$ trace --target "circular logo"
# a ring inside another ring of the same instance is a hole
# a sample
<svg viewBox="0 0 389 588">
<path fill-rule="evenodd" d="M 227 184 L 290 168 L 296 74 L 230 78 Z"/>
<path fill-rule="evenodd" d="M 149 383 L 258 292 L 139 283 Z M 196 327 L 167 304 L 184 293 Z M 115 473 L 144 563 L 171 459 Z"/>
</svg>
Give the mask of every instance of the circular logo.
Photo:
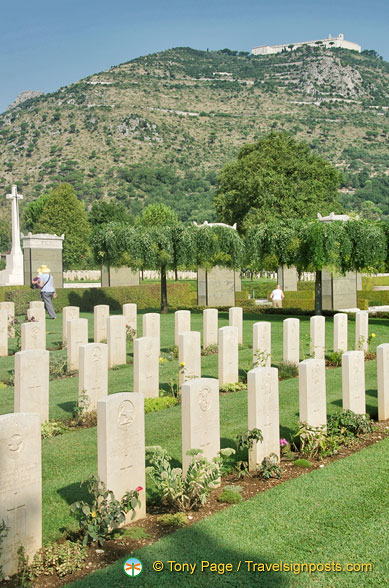
<svg viewBox="0 0 389 588">
<path fill-rule="evenodd" d="M 124 564 L 124 570 L 125 574 L 132 577 L 135 576 L 139 575 L 142 571 L 142 566 L 143 568 L 141 561 L 135 558 L 129 558 Z"/>
<path fill-rule="evenodd" d="M 210 407 L 211 403 L 211 393 L 210 388 L 206 387 L 200 392 L 199 399 L 199 403 L 200 409 L 204 412 L 208 411 Z"/>
<path fill-rule="evenodd" d="M 8 440 L 8 444 L 9 456 L 14 459 L 18 458 L 22 450 L 23 446 L 23 439 L 21 435 L 19 434 L 13 434 Z"/>
</svg>

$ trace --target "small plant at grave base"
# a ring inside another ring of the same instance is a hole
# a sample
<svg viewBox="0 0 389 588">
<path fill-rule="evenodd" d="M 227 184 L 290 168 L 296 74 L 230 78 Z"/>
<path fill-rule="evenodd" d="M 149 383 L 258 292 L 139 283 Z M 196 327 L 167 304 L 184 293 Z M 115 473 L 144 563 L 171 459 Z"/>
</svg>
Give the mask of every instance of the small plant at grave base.
<svg viewBox="0 0 389 588">
<path fill-rule="evenodd" d="M 329 354 L 329 358 L 326 362 L 326 365 L 336 367 L 340 367 L 342 364 L 342 358 L 343 352 L 341 351 L 334 351 Z"/>
<path fill-rule="evenodd" d="M 162 356 L 169 356 L 173 359 L 178 359 L 179 352 L 178 351 L 178 346 L 174 345 L 167 348 L 167 352 Z"/>
<path fill-rule="evenodd" d="M 136 337 L 137 333 L 136 333 L 135 329 L 129 326 L 126 326 L 126 340 L 129 342 L 133 342 Z"/>
<path fill-rule="evenodd" d="M 112 539 L 118 540 L 119 539 L 130 539 L 135 540 L 146 539 L 150 537 L 149 533 L 148 533 L 141 527 L 137 527 L 131 525 L 131 526 L 118 529 L 112 532 L 111 535 Z"/>
<path fill-rule="evenodd" d="M 20 321 L 16 318 L 14 318 L 14 319 L 10 321 L 8 326 L 9 332 L 12 332 L 12 327 L 14 330 L 14 336 L 16 344 L 16 349 L 19 350 L 21 349 L 21 325 Z"/>
<path fill-rule="evenodd" d="M 76 373 L 74 372 L 67 372 L 67 362 L 65 358 L 58 358 L 52 357 L 50 358 L 49 371 L 50 379 L 57 379 L 66 377 L 70 377 Z"/>
<path fill-rule="evenodd" d="M 174 377 L 169 380 L 168 384 L 168 389 L 170 397 L 177 399 L 178 399 L 179 395 L 179 389 L 178 382 L 176 377 Z"/>
<path fill-rule="evenodd" d="M 173 514 L 164 514 L 157 517 L 157 521 L 161 526 L 166 527 L 181 528 L 187 526 L 189 522 L 187 516 L 182 512 L 178 512 Z"/>
<path fill-rule="evenodd" d="M 6 525 L 5 521 L 2 519 L 0 525 L 0 555 L 1 557 L 2 549 L 2 544 L 4 540 L 7 536 L 8 532 L 8 528 Z M 2 571 L 2 567 L 0 564 L 0 579 L 2 579 L 3 572 Z"/>
<path fill-rule="evenodd" d="M 87 556 L 87 548 L 79 543 L 73 542 L 68 540 L 62 543 L 54 543 L 40 549 L 35 555 L 31 563 L 28 567 L 28 572 L 30 579 L 40 575 L 50 575 L 56 573 L 60 578 L 73 573 L 82 568 Z"/>
<path fill-rule="evenodd" d="M 238 477 L 238 478 L 242 478 L 246 476 L 250 476 L 249 467 L 248 461 L 241 460 L 236 462 L 235 467 L 235 471 Z"/>
<path fill-rule="evenodd" d="M 73 409 L 73 418 L 77 420 L 80 420 L 84 413 L 87 412 L 90 402 L 88 395 L 87 395 L 85 390 L 83 390 L 81 394 L 79 396 Z"/>
<path fill-rule="evenodd" d="M 327 434 L 341 438 L 343 442 L 347 442 L 348 439 L 357 437 L 359 435 L 373 432 L 373 421 L 369 419 L 366 415 L 359 415 L 350 410 L 344 410 L 328 416 L 327 423 Z"/>
<path fill-rule="evenodd" d="M 162 397 L 161 396 L 157 398 L 144 398 L 144 404 L 145 414 L 162 410 L 169 408 L 178 404 L 178 399 L 174 397 L 170 396 L 166 396 Z"/>
<path fill-rule="evenodd" d="M 298 367 L 294 363 L 288 362 L 281 362 L 278 368 L 279 380 L 283 380 L 297 377 L 298 375 Z"/>
<path fill-rule="evenodd" d="M 285 456 L 286 454 L 290 453 L 290 446 L 287 440 L 283 438 L 281 438 L 280 441 L 280 448 L 281 456 Z"/>
<path fill-rule="evenodd" d="M 308 359 L 313 357 L 310 350 L 312 340 L 309 334 L 306 333 L 304 337 L 301 340 L 301 349 L 303 360 Z"/>
<path fill-rule="evenodd" d="M 8 371 L 9 376 L 4 379 L 3 382 L 4 383 L 6 387 L 14 387 L 15 379 L 15 371 L 16 370 L 12 369 Z"/>
<path fill-rule="evenodd" d="M 228 457 L 236 451 L 229 448 L 220 450 L 217 456 L 210 461 L 202 455 L 202 450 L 192 449 L 186 453 L 192 457 L 185 476 L 180 468 L 172 468 L 170 463 L 172 459 L 162 447 L 158 446 L 146 448 L 148 459 L 151 465 L 146 470 L 160 494 L 162 503 L 167 505 L 178 511 L 187 511 L 204 504 L 209 494 L 219 483 L 223 461 L 223 457 Z"/>
<path fill-rule="evenodd" d="M 217 499 L 219 503 L 220 502 L 230 504 L 236 504 L 241 503 L 243 499 L 241 493 L 242 488 L 239 486 L 225 486 L 223 490 Z"/>
<path fill-rule="evenodd" d="M 106 488 L 104 483 L 95 476 L 90 476 L 87 481 L 91 502 L 79 501 L 73 503 L 70 507 L 71 512 L 77 516 L 81 533 L 83 537 L 82 545 L 86 545 L 91 542 L 96 542 L 100 545 L 102 545 L 112 529 L 125 521 L 127 512 L 132 511 L 135 513 L 135 509 L 140 506 L 139 493 L 143 487 L 138 487 L 135 491 L 126 492 L 120 501 L 115 499 L 114 493 Z"/>
<path fill-rule="evenodd" d="M 259 349 L 256 349 L 253 355 L 253 360 L 254 368 L 261 367 L 266 367 L 267 362 L 270 356 L 270 354 L 269 353 Z"/>
<path fill-rule="evenodd" d="M 20 576 L 19 580 L 20 584 L 19 588 L 32 588 L 32 585 L 29 580 L 28 558 L 25 553 L 25 548 L 22 546 L 20 546 L 17 551 L 18 559 L 18 573 Z"/>
<path fill-rule="evenodd" d="M 283 471 L 280 466 L 277 454 L 272 453 L 270 456 L 264 458 L 261 464 L 257 468 L 257 475 L 261 478 L 267 480 L 273 478 L 280 479 L 282 475 Z"/>
<path fill-rule="evenodd" d="M 294 447 L 303 455 L 313 458 L 323 457 L 337 453 L 339 446 L 339 440 L 334 436 L 327 435 L 326 427 L 324 425 L 320 427 L 313 427 L 304 422 L 299 422 L 298 428 L 294 436 Z"/>
<path fill-rule="evenodd" d="M 297 467 L 306 468 L 311 468 L 312 466 L 312 465 L 308 460 L 303 458 L 299 458 L 293 462 L 293 466 Z"/>
<path fill-rule="evenodd" d="M 207 348 L 202 349 L 201 354 L 203 356 L 207 356 L 215 354 L 219 353 L 218 352 L 218 345 L 216 344 L 212 344 L 206 347 Z"/>
<path fill-rule="evenodd" d="M 220 387 L 220 392 L 224 392 L 225 393 L 242 391 L 247 389 L 247 383 L 241 382 L 237 382 L 235 383 L 225 384 Z"/>
<path fill-rule="evenodd" d="M 253 442 L 263 442 L 263 436 L 261 430 L 257 428 L 252 429 L 247 431 L 248 432 L 238 434 L 236 438 L 237 440 L 237 450 L 240 451 L 246 448 L 250 450 L 253 446 Z"/>
<path fill-rule="evenodd" d="M 46 421 L 41 426 L 41 438 L 46 439 L 63 434 L 65 432 L 70 429 L 66 425 L 60 422 L 52 421 Z"/>
</svg>

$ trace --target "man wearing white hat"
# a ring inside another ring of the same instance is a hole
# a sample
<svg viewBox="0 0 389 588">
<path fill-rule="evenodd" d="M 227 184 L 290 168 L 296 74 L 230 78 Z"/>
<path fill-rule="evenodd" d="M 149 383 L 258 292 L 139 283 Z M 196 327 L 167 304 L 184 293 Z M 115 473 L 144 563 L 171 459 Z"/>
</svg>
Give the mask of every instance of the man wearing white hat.
<svg viewBox="0 0 389 588">
<path fill-rule="evenodd" d="M 49 315 L 50 319 L 56 319 L 56 315 L 53 307 L 52 300 L 53 297 L 56 298 L 56 293 L 54 285 L 54 281 L 53 277 L 50 273 L 50 269 L 44 264 L 37 269 L 38 277 L 33 279 L 33 283 L 36 283 L 40 289 L 42 301 L 44 302 L 45 308 Z"/>
</svg>

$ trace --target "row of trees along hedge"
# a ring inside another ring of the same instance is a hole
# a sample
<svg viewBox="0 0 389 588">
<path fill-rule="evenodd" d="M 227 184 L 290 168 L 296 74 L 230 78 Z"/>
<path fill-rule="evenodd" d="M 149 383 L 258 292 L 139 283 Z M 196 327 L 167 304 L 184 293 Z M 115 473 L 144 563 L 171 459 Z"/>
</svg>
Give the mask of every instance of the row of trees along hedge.
<svg viewBox="0 0 389 588">
<path fill-rule="evenodd" d="M 150 214 L 150 221 L 154 218 L 154 226 L 146 225 L 134 227 L 119 223 L 110 223 L 95 230 L 91 240 L 96 260 L 106 265 L 126 265 L 135 269 L 159 269 L 161 276 L 161 312 L 167 312 L 167 298 L 166 273 L 168 269 L 223 266 L 238 269 L 244 265 L 253 271 L 274 270 L 281 266 L 295 266 L 300 271 L 316 271 L 315 298 L 315 313 L 321 315 L 321 272 L 324 268 L 343 273 L 350 271 L 379 271 L 389 267 L 388 255 L 389 243 L 389 223 L 361 220 L 326 223 L 316 220 L 307 222 L 293 219 L 257 225 L 248 231 L 244 240 L 235 230 L 222 226 L 185 226 L 170 219 L 163 218 L 163 205 L 154 205 L 161 207 L 161 216 Z M 157 225 L 158 217 L 162 224 Z"/>
</svg>

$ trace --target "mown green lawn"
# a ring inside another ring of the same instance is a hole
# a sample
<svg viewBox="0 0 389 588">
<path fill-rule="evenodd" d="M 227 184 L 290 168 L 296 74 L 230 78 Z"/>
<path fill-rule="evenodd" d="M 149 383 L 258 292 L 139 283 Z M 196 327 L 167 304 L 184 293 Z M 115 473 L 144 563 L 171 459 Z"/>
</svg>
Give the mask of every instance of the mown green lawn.
<svg viewBox="0 0 389 588">
<path fill-rule="evenodd" d="M 75 528 L 75 522 L 69 512 L 69 504 L 85 495 L 80 485 L 91 473 L 97 473 L 96 428 L 68 432 L 61 436 L 43 441 L 43 536 L 45 541 L 57 538 L 64 527 Z M 181 463 L 181 423 L 180 406 L 146 415 L 146 445 L 160 444 L 168 450 L 177 463 Z M 247 429 L 247 391 L 242 391 L 220 396 L 220 410 L 222 446 L 233 446 L 236 434 Z M 266 317 L 249 315 L 245 317 L 244 334 L 244 346 L 240 351 L 240 366 L 242 370 L 252 368 L 252 349 L 247 346 L 251 344 L 252 324 L 259 319 L 271 320 L 272 324 L 272 340 L 273 362 L 276 366 L 282 360 L 282 321 L 285 317 L 270 316 Z M 50 419 L 66 419 L 71 415 L 77 396 L 78 385 L 77 377 L 52 381 L 50 387 Z M 288 438 L 296 426 L 298 419 L 298 379 L 280 382 L 280 414 L 281 436 Z M 327 405 L 329 413 L 341 408 L 341 369 L 327 370 Z M 109 393 L 133 390 L 132 365 L 109 371 Z M 377 416 L 376 361 L 366 362 L 367 412 L 372 416 Z M 174 344 L 174 314 L 161 316 L 161 340 L 164 351 Z M 177 378 L 178 360 L 174 359 L 160 365 L 162 390 L 168 394 L 169 382 Z M 388 340 L 388 321 L 380 319 L 371 319 L 370 332 L 375 332 L 374 346 Z M 62 325 L 60 320 L 48 322 L 48 347 L 57 345 L 61 341 Z M 13 388 L 0 389 L 0 413 L 13 412 Z M 217 377 L 217 355 L 202 357 L 202 376 Z M 309 318 L 302 317 L 301 322 L 302 358 L 308 353 Z M 0 358 L 0 380 L 6 377 L 13 364 L 13 358 Z M 202 314 L 192 312 L 192 330 L 202 330 Z M 327 319 L 327 347 L 332 348 L 332 320 Z M 220 327 L 228 323 L 227 313 L 220 313 Z M 354 341 L 354 323 L 349 323 L 349 341 Z M 93 320 L 90 320 L 90 340 L 92 340 Z M 53 351 L 54 356 L 64 355 L 65 351 Z M 128 347 L 128 359 L 131 360 L 131 346 Z M 139 317 L 139 332 L 141 335 L 141 317 Z M 82 314 L 87 318 L 92 319 L 92 315 Z"/>
<path fill-rule="evenodd" d="M 123 571 L 124 558 L 113 565 L 94 573 L 82 580 L 69 584 L 73 588 L 120 588 L 133 584 L 140 588 L 180 588 L 185 585 L 193 588 L 244 587 L 336 587 L 367 586 L 382 587 L 386 585 L 389 572 L 389 557 L 387 535 L 389 501 L 387 490 L 389 471 L 388 453 L 389 438 L 347 458 L 284 483 L 243 503 L 229 508 L 175 533 L 131 555 L 140 559 L 143 565 L 143 572 L 135 578 L 128 578 Z M 285 563 L 293 566 L 294 572 L 284 571 L 257 572 L 249 571 L 247 561 L 269 565 Z M 201 571 L 201 561 L 233 564 L 233 571 L 223 574 Z M 299 572 L 298 565 L 305 563 L 339 565 L 342 571 Z M 198 564 L 192 576 L 186 572 L 171 572 L 169 562 Z M 372 571 L 347 573 L 343 568 L 348 564 L 367 564 L 372 564 Z M 155 572 L 152 566 L 155 561 L 163 562 L 163 572 Z"/>
</svg>

